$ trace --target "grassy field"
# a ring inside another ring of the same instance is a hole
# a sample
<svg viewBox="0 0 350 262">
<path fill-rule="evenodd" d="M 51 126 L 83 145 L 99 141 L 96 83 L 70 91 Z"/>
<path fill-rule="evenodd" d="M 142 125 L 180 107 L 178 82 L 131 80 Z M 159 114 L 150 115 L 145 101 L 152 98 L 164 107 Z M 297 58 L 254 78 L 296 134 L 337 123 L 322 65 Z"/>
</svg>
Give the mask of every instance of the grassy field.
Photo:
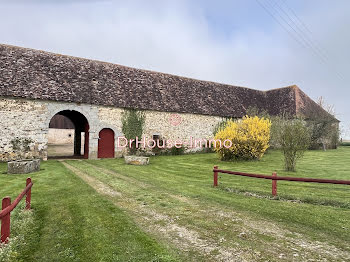
<svg viewBox="0 0 350 262">
<path fill-rule="evenodd" d="M 308 151 L 297 167 L 297 172 L 291 173 L 284 172 L 281 154 L 277 151 L 269 151 L 261 161 L 247 162 L 220 162 L 214 154 L 201 154 L 177 156 L 161 156 L 152 158 L 149 166 L 137 166 L 125 165 L 122 159 L 71 161 L 49 161 L 42 164 L 43 170 L 32 175 L 34 185 L 32 194 L 34 223 L 31 236 L 19 253 L 19 258 L 28 261 L 278 261 L 282 259 L 292 261 L 350 261 L 350 186 L 278 181 L 278 198 L 271 198 L 271 181 L 221 174 L 219 188 L 212 188 L 212 167 L 217 164 L 221 169 L 268 174 L 275 171 L 282 176 L 291 176 L 350 180 L 350 147 L 342 147 L 338 150 L 322 151 Z M 0 196 L 9 195 L 15 197 L 24 186 L 25 175 L 0 175 Z M 5 171 L 5 164 L 0 164 L 0 173 Z"/>
<path fill-rule="evenodd" d="M 62 163 L 53 160 L 42 163 L 42 170 L 31 175 L 34 184 L 32 190 L 32 206 L 34 219 L 33 226 L 34 230 L 25 232 L 25 237 L 30 237 L 20 249 L 17 258 L 10 261 L 173 261 L 172 256 L 166 249 L 164 245 L 159 244 L 151 237 L 147 235 L 134 224 L 129 216 L 107 199 L 99 194 L 82 180 L 64 167 Z M 25 186 L 25 175 L 8 175 L 0 174 L 0 196 L 10 195 L 13 201 Z M 12 236 L 21 235 L 22 233 L 14 230 Z M 1 174 L 6 170 L 5 165 L 1 164 Z M 16 221 L 16 215 L 11 220 Z"/>
</svg>

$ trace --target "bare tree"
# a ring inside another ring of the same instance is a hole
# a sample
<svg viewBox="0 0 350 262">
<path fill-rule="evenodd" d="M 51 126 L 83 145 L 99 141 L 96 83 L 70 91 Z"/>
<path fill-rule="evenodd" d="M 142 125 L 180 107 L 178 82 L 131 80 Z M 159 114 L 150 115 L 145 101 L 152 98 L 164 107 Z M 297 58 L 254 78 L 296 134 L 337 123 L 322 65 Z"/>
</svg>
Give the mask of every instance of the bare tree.
<svg viewBox="0 0 350 262">
<path fill-rule="evenodd" d="M 314 112 L 312 117 L 308 121 L 308 125 L 311 132 L 311 138 L 310 149 L 319 149 L 321 143 L 323 150 L 325 150 L 328 148 L 336 148 L 338 144 L 339 136 L 339 126 L 337 121 L 335 118 L 335 109 L 334 105 L 330 105 L 326 103 L 323 97 L 320 97 L 316 103 L 325 110 L 327 114 L 322 113 L 324 112 Z"/>
</svg>

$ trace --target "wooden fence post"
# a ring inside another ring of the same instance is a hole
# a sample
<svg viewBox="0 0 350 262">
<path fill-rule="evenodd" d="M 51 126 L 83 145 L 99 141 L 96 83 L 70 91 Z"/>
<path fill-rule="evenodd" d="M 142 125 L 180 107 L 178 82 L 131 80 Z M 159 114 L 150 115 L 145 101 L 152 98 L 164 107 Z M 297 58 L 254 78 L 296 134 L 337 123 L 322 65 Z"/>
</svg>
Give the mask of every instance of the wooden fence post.
<svg viewBox="0 0 350 262">
<path fill-rule="evenodd" d="M 218 166 L 214 166 L 214 182 L 213 186 L 215 187 L 218 186 L 218 172 L 216 171 L 218 168 Z"/>
<path fill-rule="evenodd" d="M 31 188 L 30 188 L 27 193 L 26 196 L 26 208 L 28 211 L 31 207 Z M 31 177 L 27 178 L 26 182 L 26 186 L 28 186 L 31 182 L 31 178 L 29 178 Z"/>
<path fill-rule="evenodd" d="M 275 196 L 277 195 L 277 180 L 272 180 L 272 195 Z M 275 171 L 272 175 L 273 177 L 277 177 L 277 173 Z"/>
<path fill-rule="evenodd" d="M 1 243 L 7 243 L 10 235 L 10 211 L 8 214 L 4 216 L 1 220 Z M 11 205 L 11 201 L 10 197 L 6 197 L 2 199 L 2 210 L 3 210 L 9 206 Z"/>
</svg>

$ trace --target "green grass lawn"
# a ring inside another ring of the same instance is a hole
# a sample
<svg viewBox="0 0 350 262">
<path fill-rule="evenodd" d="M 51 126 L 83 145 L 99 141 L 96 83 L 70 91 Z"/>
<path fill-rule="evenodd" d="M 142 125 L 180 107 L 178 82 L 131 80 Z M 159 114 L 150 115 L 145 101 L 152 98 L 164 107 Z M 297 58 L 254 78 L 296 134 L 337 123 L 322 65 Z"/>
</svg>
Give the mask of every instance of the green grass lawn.
<svg viewBox="0 0 350 262">
<path fill-rule="evenodd" d="M 152 157 L 148 166 L 125 165 L 123 159 L 92 160 L 59 162 L 55 161 L 43 162 L 41 171 L 32 175 L 34 185 L 32 193 L 34 222 L 33 233 L 25 247 L 19 253 L 19 258 L 28 261 L 166 261 L 170 260 L 191 261 L 278 261 L 282 259 L 292 261 L 320 260 L 333 261 L 350 261 L 350 186 L 278 181 L 278 198 L 271 198 L 271 181 L 221 174 L 219 188 L 213 188 L 212 167 L 217 164 L 221 169 L 266 174 L 276 171 L 280 176 L 291 176 L 350 180 L 350 147 L 342 147 L 337 150 L 321 151 L 309 151 L 297 166 L 297 172 L 284 172 L 281 152 L 270 150 L 262 160 L 249 162 L 220 162 L 215 154 L 198 154 L 178 156 L 164 156 Z M 0 196 L 10 195 L 13 199 L 24 186 L 26 175 L 0 175 Z M 6 170 L 5 164 L 0 164 L 0 173 Z"/>
<path fill-rule="evenodd" d="M 108 200 L 100 195 L 78 177 L 73 174 L 57 161 L 48 161 L 42 163 L 40 172 L 30 174 L 34 184 L 32 190 L 32 208 L 34 212 L 34 230 L 26 233 L 26 237 L 30 237 L 26 245 L 19 250 L 18 261 L 165 261 L 173 261 L 173 257 L 166 249 L 164 245 L 158 243 L 151 237 L 147 235 L 134 224 L 128 215 Z M 6 169 L 5 164 L 0 164 L 0 196 L 9 195 L 12 200 L 25 188 L 26 175 L 6 175 L 2 174 Z M 21 232 L 11 232 L 15 235 Z M 16 219 L 15 215 L 12 220 Z"/>
</svg>

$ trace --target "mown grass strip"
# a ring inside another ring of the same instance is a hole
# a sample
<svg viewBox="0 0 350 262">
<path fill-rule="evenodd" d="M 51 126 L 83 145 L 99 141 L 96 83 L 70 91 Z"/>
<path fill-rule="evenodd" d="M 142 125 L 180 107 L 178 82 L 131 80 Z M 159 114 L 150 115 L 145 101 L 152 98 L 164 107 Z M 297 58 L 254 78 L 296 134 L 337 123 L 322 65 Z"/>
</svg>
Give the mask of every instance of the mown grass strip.
<svg viewBox="0 0 350 262">
<path fill-rule="evenodd" d="M 34 217 L 35 238 L 28 240 L 28 249 L 19 250 L 19 260 L 32 261 L 173 261 L 177 260 L 176 255 L 171 252 L 163 245 L 158 243 L 151 237 L 138 228 L 126 214 L 107 199 L 98 194 L 94 190 L 57 161 L 42 162 L 42 168 L 40 172 L 31 174 L 34 185 L 32 191 L 32 206 Z M 26 177 L 22 175 L 1 175 L 0 184 L 9 186 L 1 186 L 0 195 L 8 195 L 15 196 L 21 189 Z M 0 164 L 0 169 L 5 170 L 4 164 Z"/>
<path fill-rule="evenodd" d="M 212 188 L 212 167 L 217 164 L 224 169 L 256 173 L 267 173 L 266 170 L 274 171 L 283 166 L 280 153 L 276 151 L 270 151 L 261 161 L 247 162 L 219 162 L 214 154 L 206 154 L 175 156 L 163 156 L 151 158 L 151 165 L 144 167 L 125 165 L 122 159 L 110 160 L 88 161 L 96 165 L 107 168 L 124 175 L 152 185 L 173 194 L 183 195 L 201 201 L 203 205 L 218 205 L 230 208 L 235 211 L 244 212 L 249 216 L 274 221 L 292 230 L 313 238 L 332 243 L 341 247 L 348 248 L 349 241 L 348 236 L 350 225 L 348 218 L 349 210 L 333 206 L 313 205 L 302 203 L 296 203 L 288 201 L 271 201 L 238 194 L 238 195 Z M 328 151 L 309 151 L 298 167 L 298 172 L 289 173 L 282 171 L 278 174 L 287 176 L 314 177 L 337 179 L 349 179 L 350 170 L 346 159 L 350 158 L 350 151 L 343 147 L 338 150 Z M 350 198 L 350 192 L 346 186 L 334 185 L 324 185 L 279 181 L 278 188 L 280 197 L 290 196 L 294 199 L 302 198 L 319 203 L 323 201 L 333 201 L 343 207 L 348 205 Z M 251 191 L 261 192 L 267 195 L 271 193 L 271 182 L 248 178 L 226 177 L 222 176 L 221 181 L 224 186 L 247 192 Z M 187 168 L 193 166 L 197 168 Z"/>
</svg>

